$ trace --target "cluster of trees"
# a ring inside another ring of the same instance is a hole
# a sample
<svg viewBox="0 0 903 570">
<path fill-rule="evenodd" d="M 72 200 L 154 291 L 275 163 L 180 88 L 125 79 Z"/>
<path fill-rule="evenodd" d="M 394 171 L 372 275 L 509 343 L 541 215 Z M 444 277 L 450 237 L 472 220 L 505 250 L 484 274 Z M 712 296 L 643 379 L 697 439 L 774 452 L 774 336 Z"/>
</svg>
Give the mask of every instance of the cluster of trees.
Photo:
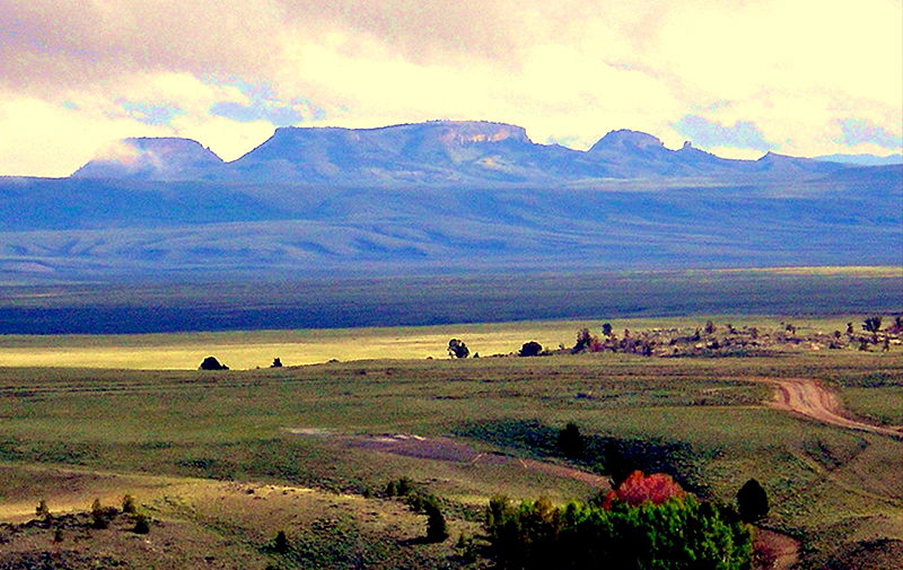
<svg viewBox="0 0 903 570">
<path fill-rule="evenodd" d="M 111 506 L 104 506 L 99 499 L 94 499 L 89 512 L 89 521 L 87 525 L 91 528 L 100 530 L 107 529 L 110 525 L 120 514 L 129 515 L 135 524 L 131 531 L 138 534 L 146 534 L 150 532 L 150 519 L 144 514 L 138 511 L 135 498 L 127 494 L 122 499 L 121 509 Z M 35 514 L 42 523 L 49 526 L 55 526 L 59 523 L 51 512 L 46 501 L 41 499 L 35 510 Z M 54 536 L 54 542 L 63 542 L 63 528 L 56 526 Z"/>
<path fill-rule="evenodd" d="M 666 475 L 647 476 L 637 473 L 632 475 L 617 489 L 600 500 L 570 502 L 562 507 L 555 507 L 546 499 L 515 504 L 503 496 L 491 499 L 486 515 L 486 530 L 498 568 L 506 570 L 613 568 L 624 570 L 670 569 L 750 570 L 752 557 L 752 540 L 750 531 L 731 508 L 700 501 L 685 492 Z"/>
</svg>

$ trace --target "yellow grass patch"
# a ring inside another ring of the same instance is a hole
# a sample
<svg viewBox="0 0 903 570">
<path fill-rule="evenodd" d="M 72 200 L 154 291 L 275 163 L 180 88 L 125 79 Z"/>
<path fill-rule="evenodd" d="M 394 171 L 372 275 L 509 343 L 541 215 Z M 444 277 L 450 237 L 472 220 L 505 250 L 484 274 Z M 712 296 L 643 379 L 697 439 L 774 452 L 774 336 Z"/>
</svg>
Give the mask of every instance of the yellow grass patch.
<svg viewBox="0 0 903 570">
<path fill-rule="evenodd" d="M 58 367 L 156 370 L 195 369 L 206 356 L 212 355 L 233 369 L 250 369 L 269 366 L 276 356 L 287 366 L 323 363 L 333 359 L 343 361 L 387 359 L 446 359 L 448 339 L 459 338 L 465 341 L 471 352 L 485 356 L 517 352 L 525 342 L 533 340 L 552 350 L 574 345 L 577 329 L 587 327 L 598 336 L 603 319 L 578 321 L 537 321 L 412 327 L 230 332 L 126 335 L 9 335 L 0 337 L 0 367 Z M 616 319 L 610 321 L 619 337 L 624 329 L 685 328 L 702 327 L 709 318 L 719 325 L 756 326 L 763 330 L 783 330 L 782 322 L 793 322 L 799 332 L 845 330 L 846 322 L 852 322 L 858 332 L 862 315 L 830 318 L 800 319 L 792 317 L 722 316 Z"/>
</svg>

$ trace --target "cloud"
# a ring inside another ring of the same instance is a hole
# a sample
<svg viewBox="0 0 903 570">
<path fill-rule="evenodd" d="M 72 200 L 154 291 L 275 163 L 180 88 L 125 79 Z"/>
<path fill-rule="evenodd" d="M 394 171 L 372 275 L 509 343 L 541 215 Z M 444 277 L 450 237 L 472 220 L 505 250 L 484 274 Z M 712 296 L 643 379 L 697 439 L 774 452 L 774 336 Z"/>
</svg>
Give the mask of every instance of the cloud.
<svg viewBox="0 0 903 570">
<path fill-rule="evenodd" d="M 280 105 L 270 105 L 259 103 L 245 105 L 231 101 L 220 101 L 211 106 L 210 111 L 212 115 L 224 117 L 239 122 L 249 122 L 259 120 L 265 120 L 277 126 L 288 126 L 301 121 L 301 114 L 290 106 Z"/>
<path fill-rule="evenodd" d="M 842 134 L 836 141 L 851 146 L 862 144 L 872 144 L 889 149 L 897 149 L 903 146 L 903 137 L 900 135 L 895 135 L 879 125 L 874 124 L 866 120 L 856 119 L 844 119 L 839 122 Z"/>
<path fill-rule="evenodd" d="M 224 156 L 240 154 L 263 141 L 276 125 L 372 126 L 441 118 L 498 120 L 524 125 L 534 140 L 560 140 L 584 148 L 613 128 L 648 130 L 673 147 L 689 136 L 699 143 L 723 141 L 738 152 L 775 148 L 796 155 L 828 154 L 867 144 L 837 128 L 852 116 L 886 132 L 881 144 L 898 135 L 903 116 L 903 7 L 898 0 L 862 0 L 854 4 L 803 0 L 684 0 L 680 2 L 593 0 L 440 0 L 413 3 L 407 0 L 313 2 L 309 0 L 90 0 L 76 3 L 62 0 L 0 0 L 0 15 L 5 35 L 0 45 L 0 131 L 33 140 L 39 136 L 69 140 L 86 137 L 86 148 L 100 146 L 100 137 L 146 135 L 195 136 Z M 75 152 L 45 155 L 43 173 L 75 170 Z M 12 117 L 27 100 L 29 109 L 53 109 L 48 116 L 32 117 L 34 132 L 24 132 L 29 122 Z M 33 166 L 42 162 L 16 151 L 15 156 Z M 42 128 L 50 116 L 60 121 L 55 128 Z"/>
<path fill-rule="evenodd" d="M 165 125 L 170 124 L 174 117 L 186 113 L 177 104 L 169 103 L 159 103 L 128 101 L 122 100 L 120 103 L 121 108 L 130 116 L 136 120 L 145 124 L 152 125 Z"/>
<path fill-rule="evenodd" d="M 711 121 L 697 115 L 686 115 L 673 126 L 679 133 L 687 137 L 693 142 L 706 148 L 713 148 L 734 147 L 742 149 L 753 149 L 763 151 L 776 146 L 766 141 L 759 129 L 750 121 L 738 121 L 729 126 L 725 126 L 715 121 Z"/>
</svg>

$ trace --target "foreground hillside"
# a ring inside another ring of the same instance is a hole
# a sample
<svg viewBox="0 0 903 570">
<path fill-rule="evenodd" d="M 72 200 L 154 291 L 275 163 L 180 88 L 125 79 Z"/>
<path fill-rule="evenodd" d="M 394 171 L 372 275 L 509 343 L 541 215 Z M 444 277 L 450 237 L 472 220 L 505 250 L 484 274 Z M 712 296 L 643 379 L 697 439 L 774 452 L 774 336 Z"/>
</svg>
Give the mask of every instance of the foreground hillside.
<svg viewBox="0 0 903 570">
<path fill-rule="evenodd" d="M 41 498 L 64 525 L 58 542 L 52 527 L 0 528 L 4 563 L 11 569 L 46 558 L 64 560 L 73 570 L 128 561 L 131 567 L 177 567 L 203 560 L 212 567 L 337 568 L 478 568 L 489 554 L 469 546 L 482 544 L 482 512 L 492 495 L 503 493 L 517 500 L 547 496 L 555 504 L 607 490 L 608 479 L 628 468 L 667 473 L 698 496 L 732 503 L 740 486 L 752 477 L 762 483 L 772 508 L 759 525 L 788 535 L 801 544 L 783 555 L 786 540 L 760 531 L 760 567 L 787 556 L 800 558 L 801 568 L 892 568 L 903 563 L 903 483 L 900 479 L 903 371 L 899 345 L 886 352 L 787 350 L 760 356 L 653 358 L 607 352 L 527 358 L 368 361 L 242 371 L 119 371 L 8 368 L 0 371 L 0 473 L 0 516 L 11 522 L 31 519 Z M 118 507 L 123 495 L 132 494 L 151 521 L 148 535 L 135 535 L 133 515 L 116 515 L 108 529 L 87 529 L 90 518 L 65 519 L 66 512 L 87 512 L 94 498 Z M 396 496 L 399 481 L 438 498 L 452 537 L 436 544 L 424 540 L 427 518 Z M 776 389 L 800 382 L 837 396 L 837 407 L 806 415 Z M 559 433 L 571 422 L 584 442 L 580 454 L 561 447 Z M 274 540 L 280 529 L 287 536 L 289 550 L 279 551 Z M 796 333 L 809 334 L 801 322 Z"/>
</svg>

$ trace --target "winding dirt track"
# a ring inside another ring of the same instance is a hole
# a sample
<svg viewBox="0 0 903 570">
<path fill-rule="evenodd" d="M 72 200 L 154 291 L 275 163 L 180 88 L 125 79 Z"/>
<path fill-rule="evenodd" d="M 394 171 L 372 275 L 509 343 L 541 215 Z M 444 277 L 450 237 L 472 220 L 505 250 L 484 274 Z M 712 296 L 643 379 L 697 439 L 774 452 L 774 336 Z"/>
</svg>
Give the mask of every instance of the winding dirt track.
<svg viewBox="0 0 903 570">
<path fill-rule="evenodd" d="M 774 408 L 798 414 L 820 422 L 848 429 L 868 432 L 903 439 L 903 428 L 878 426 L 855 420 L 846 416 L 835 394 L 824 387 L 818 380 L 803 378 L 789 379 L 762 378 L 755 380 L 771 384 L 776 387 L 774 397 L 770 404 Z"/>
</svg>

